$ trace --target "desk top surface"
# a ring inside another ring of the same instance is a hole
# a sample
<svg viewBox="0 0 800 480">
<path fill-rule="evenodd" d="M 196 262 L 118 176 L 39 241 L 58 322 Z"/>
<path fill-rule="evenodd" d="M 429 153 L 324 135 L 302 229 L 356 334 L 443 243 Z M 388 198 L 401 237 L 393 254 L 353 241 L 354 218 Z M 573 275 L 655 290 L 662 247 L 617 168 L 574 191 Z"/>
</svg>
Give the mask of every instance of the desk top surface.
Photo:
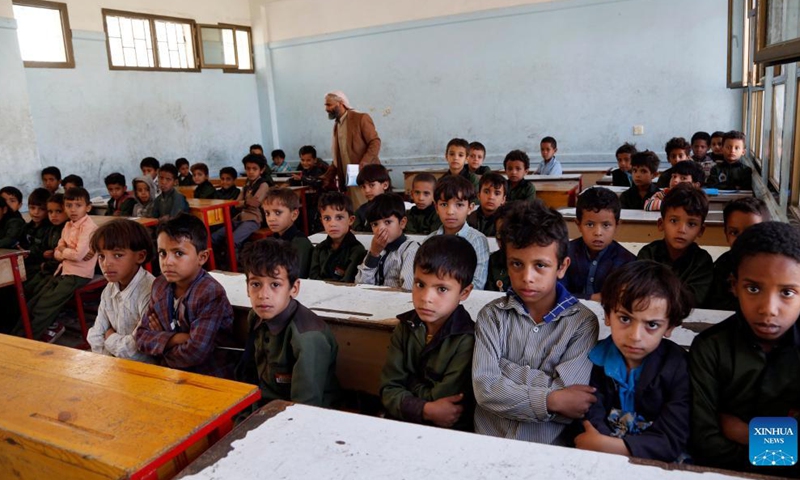
<svg viewBox="0 0 800 480">
<path fill-rule="evenodd" d="M 208 199 L 187 198 L 187 202 L 190 208 L 195 208 L 199 209 L 208 208 L 218 208 L 228 206 L 234 206 L 238 204 L 237 200 Z"/>
<path fill-rule="evenodd" d="M 659 211 L 650 211 L 627 209 L 622 209 L 620 218 L 622 222 L 649 223 L 656 224 L 661 215 Z M 706 225 L 722 226 L 722 211 L 710 211 L 706 219 Z M 576 208 L 562 208 L 558 210 L 564 217 L 568 221 L 576 219 Z"/>
</svg>

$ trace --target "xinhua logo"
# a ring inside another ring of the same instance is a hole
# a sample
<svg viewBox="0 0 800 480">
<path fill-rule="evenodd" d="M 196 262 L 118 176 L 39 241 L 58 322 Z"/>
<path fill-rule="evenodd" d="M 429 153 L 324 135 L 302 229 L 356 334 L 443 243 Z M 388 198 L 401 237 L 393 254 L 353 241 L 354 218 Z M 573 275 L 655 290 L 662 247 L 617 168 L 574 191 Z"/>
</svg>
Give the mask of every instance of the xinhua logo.
<svg viewBox="0 0 800 480">
<path fill-rule="evenodd" d="M 797 436 L 797 420 L 791 417 L 756 417 L 749 422 L 749 453 L 751 465 L 760 466 L 790 466 L 796 464 L 798 455 Z"/>
</svg>

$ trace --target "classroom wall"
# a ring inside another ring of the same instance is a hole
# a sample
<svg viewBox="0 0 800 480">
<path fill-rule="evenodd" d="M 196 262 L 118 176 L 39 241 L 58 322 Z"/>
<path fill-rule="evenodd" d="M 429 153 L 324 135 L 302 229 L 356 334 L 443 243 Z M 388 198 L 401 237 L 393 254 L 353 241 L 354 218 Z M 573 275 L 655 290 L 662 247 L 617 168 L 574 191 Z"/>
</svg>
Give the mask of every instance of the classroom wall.
<svg viewBox="0 0 800 480">
<path fill-rule="evenodd" d="M 392 169 L 395 184 L 402 178 L 402 169 L 443 165 L 443 148 L 450 138 L 460 136 L 487 144 L 489 163 L 499 165 L 505 153 L 514 148 L 526 149 L 537 162 L 539 139 L 548 134 L 560 140 L 558 157 L 567 164 L 614 163 L 614 150 L 626 140 L 657 151 L 663 158 L 663 144 L 674 135 L 690 136 L 695 130 L 725 130 L 739 126 L 741 101 L 738 91 L 726 90 L 726 12 L 723 4 L 707 0 L 564 0 L 355 30 L 269 43 L 275 75 L 275 96 L 280 146 L 292 153 L 305 143 L 315 144 L 323 157 L 330 158 L 330 134 L 332 126 L 322 107 L 324 92 L 342 88 L 357 109 L 371 113 L 383 142 L 381 158 Z M 644 125 L 643 136 L 632 136 L 633 125 Z"/>
</svg>

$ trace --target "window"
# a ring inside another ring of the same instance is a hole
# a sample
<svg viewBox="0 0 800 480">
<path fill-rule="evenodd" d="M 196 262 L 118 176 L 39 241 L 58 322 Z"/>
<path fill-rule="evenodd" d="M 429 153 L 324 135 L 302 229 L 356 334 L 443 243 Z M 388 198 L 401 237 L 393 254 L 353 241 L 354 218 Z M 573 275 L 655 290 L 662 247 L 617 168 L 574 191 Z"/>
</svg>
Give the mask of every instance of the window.
<svg viewBox="0 0 800 480">
<path fill-rule="evenodd" d="M 25 67 L 75 68 L 72 46 L 71 32 L 66 4 L 39 0 L 14 0 L 13 5 L 13 10 L 17 25 L 17 31 L 21 54 Z"/>
<path fill-rule="evenodd" d="M 194 38 L 195 24 L 193 20 L 149 15 L 103 9 L 104 24 L 107 40 L 107 47 L 110 69 L 181 71 L 199 71 L 195 53 Z"/>
<path fill-rule="evenodd" d="M 242 26 L 220 24 L 218 25 L 199 25 L 201 67 L 206 68 L 221 68 L 227 73 L 253 73 L 253 49 L 251 39 L 251 28 Z"/>
<path fill-rule="evenodd" d="M 800 3 L 796 0 L 763 0 L 758 3 L 758 31 L 756 41 L 756 48 L 755 61 L 770 65 L 792 61 L 800 59 Z"/>
<path fill-rule="evenodd" d="M 728 55 L 727 84 L 728 88 L 737 88 L 746 87 L 748 83 L 745 68 L 748 63 L 749 59 L 748 45 L 749 41 L 749 21 L 746 0 L 729 0 L 728 21 Z"/>
<path fill-rule="evenodd" d="M 771 154 L 769 160 L 769 180 L 776 189 L 780 190 L 781 174 L 781 169 L 783 150 L 783 129 L 785 102 L 785 84 L 775 84 L 773 88 L 772 123 L 771 142 Z"/>
</svg>

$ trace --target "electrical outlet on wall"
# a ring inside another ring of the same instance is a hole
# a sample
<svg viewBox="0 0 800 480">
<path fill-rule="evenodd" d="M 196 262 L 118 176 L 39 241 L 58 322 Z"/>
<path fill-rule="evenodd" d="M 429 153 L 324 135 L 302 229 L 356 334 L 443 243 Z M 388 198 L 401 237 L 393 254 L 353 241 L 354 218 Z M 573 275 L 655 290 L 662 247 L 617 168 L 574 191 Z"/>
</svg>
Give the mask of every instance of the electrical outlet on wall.
<svg viewBox="0 0 800 480">
<path fill-rule="evenodd" d="M 634 125 L 633 128 L 633 135 L 643 135 L 644 133 L 644 126 L 642 125 Z"/>
</svg>

